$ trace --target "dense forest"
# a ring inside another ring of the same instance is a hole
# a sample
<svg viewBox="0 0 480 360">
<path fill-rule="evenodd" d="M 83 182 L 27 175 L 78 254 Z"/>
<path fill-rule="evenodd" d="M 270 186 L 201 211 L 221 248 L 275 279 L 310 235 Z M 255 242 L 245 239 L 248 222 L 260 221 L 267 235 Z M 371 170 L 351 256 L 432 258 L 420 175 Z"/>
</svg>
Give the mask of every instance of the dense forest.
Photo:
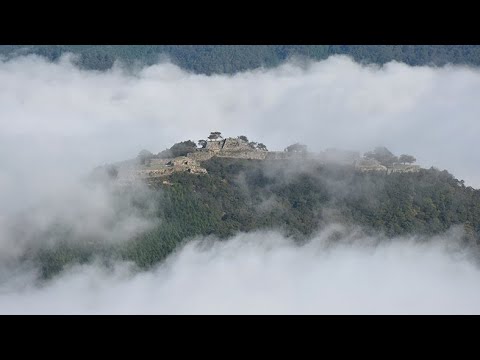
<svg viewBox="0 0 480 360">
<path fill-rule="evenodd" d="M 26 258 L 40 266 L 43 276 L 47 278 L 61 271 L 65 265 L 75 262 L 87 262 L 99 257 L 108 263 L 112 259 L 120 259 L 134 262 L 141 268 L 146 269 L 158 263 L 185 241 L 196 236 L 214 236 L 220 239 L 225 239 L 237 233 L 258 230 L 277 230 L 299 242 L 308 241 L 322 226 L 332 223 L 341 223 L 347 226 L 360 226 L 366 234 L 379 234 L 386 239 L 401 235 L 431 235 L 440 234 L 456 225 L 463 229 L 465 242 L 477 248 L 480 237 L 480 191 L 466 186 L 449 173 L 432 168 L 413 173 L 358 172 L 352 166 L 319 164 L 314 161 L 273 160 L 265 161 L 219 158 L 215 157 L 201 164 L 208 170 L 208 174 L 194 175 L 187 173 L 177 173 L 151 184 L 151 193 L 132 196 L 128 186 L 119 191 L 119 195 L 129 206 L 143 209 L 158 225 L 121 244 L 109 245 L 97 240 L 66 242 L 60 240 L 71 236 L 69 229 L 59 226 L 51 229 L 48 234 L 37 235 L 57 238 L 53 246 L 30 251 Z M 155 203 L 154 212 L 146 206 L 147 200 Z"/>
<path fill-rule="evenodd" d="M 262 67 L 270 67 L 278 65 L 288 59 L 293 57 L 318 60 L 326 58 L 331 55 L 340 54 L 348 55 L 360 62 L 381 64 L 394 60 L 413 65 L 443 65 L 448 63 L 480 65 L 480 46 L 474 45 L 320 45 L 122 45 L 38 45 L 26 46 L 0 45 L 0 56 L 9 57 L 22 54 L 37 54 L 56 61 L 65 51 L 80 55 L 78 65 L 87 69 L 102 70 L 111 68 L 116 59 L 128 65 L 139 64 L 151 65 L 167 58 L 174 63 L 187 70 L 202 74 L 225 73 L 231 74 L 240 71 Z"/>
</svg>

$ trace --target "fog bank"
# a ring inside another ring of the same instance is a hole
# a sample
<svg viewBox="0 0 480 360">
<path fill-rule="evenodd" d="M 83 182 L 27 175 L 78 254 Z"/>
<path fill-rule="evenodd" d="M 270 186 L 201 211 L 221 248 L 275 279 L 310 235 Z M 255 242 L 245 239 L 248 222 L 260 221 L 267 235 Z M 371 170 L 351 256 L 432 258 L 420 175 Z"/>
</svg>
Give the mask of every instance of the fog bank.
<svg viewBox="0 0 480 360">
<path fill-rule="evenodd" d="M 97 314 L 379 314 L 480 314 L 480 272 L 460 248 L 452 249 L 457 234 L 453 232 L 423 243 L 409 239 L 396 239 L 378 244 L 379 238 L 367 238 L 344 229 L 337 224 L 320 232 L 312 241 L 303 246 L 294 245 L 291 241 L 274 232 L 259 232 L 239 235 L 225 242 L 204 239 L 191 242 L 159 267 L 149 272 L 136 272 L 128 264 L 118 263 L 114 269 L 107 270 L 99 265 L 85 265 L 72 268 L 41 287 L 36 287 L 27 272 L 18 274 L 0 287 L 0 313 Z M 335 231 L 343 235 L 335 245 L 329 244 L 328 240 Z"/>
</svg>

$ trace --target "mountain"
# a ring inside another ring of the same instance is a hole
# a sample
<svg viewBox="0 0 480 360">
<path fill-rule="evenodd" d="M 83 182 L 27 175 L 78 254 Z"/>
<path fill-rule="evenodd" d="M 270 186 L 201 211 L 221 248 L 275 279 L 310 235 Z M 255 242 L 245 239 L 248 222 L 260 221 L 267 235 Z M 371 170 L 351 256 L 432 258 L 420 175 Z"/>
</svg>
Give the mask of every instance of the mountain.
<svg viewBox="0 0 480 360">
<path fill-rule="evenodd" d="M 480 46 L 476 45 L 299 45 L 120 45 L 38 45 L 26 46 L 0 45 L 0 56 L 8 57 L 25 54 L 36 54 L 52 60 L 58 59 L 62 54 L 69 52 L 80 55 L 79 65 L 87 69 L 102 70 L 111 68 L 116 59 L 131 65 L 136 63 L 146 65 L 150 65 L 167 58 L 184 69 L 190 71 L 203 74 L 224 73 L 232 74 L 238 72 L 263 67 L 269 67 L 276 66 L 288 59 L 293 57 L 317 60 L 326 59 L 329 55 L 339 54 L 348 55 L 360 62 L 381 64 L 394 60 L 411 65 L 443 65 L 448 63 L 476 65 L 480 65 Z"/>
<path fill-rule="evenodd" d="M 277 230 L 301 243 L 307 241 L 320 229 L 332 223 L 340 223 L 348 227 L 357 228 L 364 234 L 376 235 L 385 240 L 400 236 L 427 236 L 439 234 L 456 227 L 461 231 L 464 244 L 478 250 L 480 242 L 480 191 L 466 186 L 449 172 L 395 164 L 406 159 L 407 155 L 397 158 L 385 148 L 377 148 L 361 157 L 351 152 L 329 150 L 321 154 L 311 154 L 298 143 L 288 147 L 282 156 L 238 137 L 212 140 L 197 149 L 192 141 L 180 142 L 167 151 L 156 155 L 144 150 L 133 160 L 96 169 L 95 174 L 99 175 L 106 169 L 105 176 L 92 176 L 89 181 L 93 183 L 101 182 L 113 191 L 117 214 L 134 213 L 148 220 L 151 226 L 135 234 L 125 243 L 106 242 L 97 235 L 76 234 L 67 224 L 57 223 L 36 237 L 48 237 L 53 245 L 29 250 L 26 260 L 35 262 L 42 270 L 42 276 L 47 278 L 56 274 L 69 264 L 87 262 L 100 258 L 107 262 L 116 259 L 131 261 L 141 268 L 146 269 L 159 263 L 186 241 L 197 236 L 212 236 L 224 240 L 240 232 Z M 358 165 L 368 161 L 377 163 L 377 167 Z M 133 174 L 137 174 L 136 181 L 123 181 Z M 139 192 L 138 183 L 149 185 Z M 152 175 L 147 172 L 169 169 Z M 203 171 L 190 171 L 193 166 Z M 82 237 L 71 241 L 74 236 Z M 343 156 L 332 156 L 337 153 Z"/>
</svg>

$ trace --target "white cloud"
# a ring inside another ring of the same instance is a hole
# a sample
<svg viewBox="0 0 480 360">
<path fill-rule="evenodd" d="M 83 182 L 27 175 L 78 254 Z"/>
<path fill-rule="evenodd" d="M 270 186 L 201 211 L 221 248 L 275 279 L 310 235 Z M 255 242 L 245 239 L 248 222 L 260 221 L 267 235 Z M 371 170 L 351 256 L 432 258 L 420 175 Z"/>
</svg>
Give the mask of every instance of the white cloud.
<svg viewBox="0 0 480 360">
<path fill-rule="evenodd" d="M 338 226 L 323 231 L 305 246 L 298 246 L 276 233 L 259 233 L 241 234 L 226 242 L 212 242 L 208 240 L 192 242 L 156 270 L 136 273 L 126 264 L 118 264 L 113 271 L 94 264 L 76 267 L 62 274 L 41 288 L 33 286 L 31 278 L 22 273 L 22 277 L 12 279 L 0 288 L 0 313 L 97 314 L 102 313 L 127 314 L 369 314 L 480 314 L 480 270 L 467 260 L 460 250 L 455 257 L 447 251 L 441 239 L 421 244 L 408 239 L 398 239 L 375 246 L 368 244 L 378 239 L 359 238 L 355 233 L 344 232 L 344 245 L 327 246 L 326 240 L 333 230 L 342 229 Z M 444 241 L 455 242 L 453 232 Z"/>
</svg>

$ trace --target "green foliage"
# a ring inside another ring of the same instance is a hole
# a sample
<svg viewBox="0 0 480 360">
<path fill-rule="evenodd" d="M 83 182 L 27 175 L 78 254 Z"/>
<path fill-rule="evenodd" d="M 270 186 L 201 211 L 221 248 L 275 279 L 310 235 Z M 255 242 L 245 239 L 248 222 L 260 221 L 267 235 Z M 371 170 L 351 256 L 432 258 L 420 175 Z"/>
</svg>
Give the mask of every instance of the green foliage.
<svg viewBox="0 0 480 360">
<path fill-rule="evenodd" d="M 169 149 L 172 157 L 186 156 L 188 153 L 193 152 L 197 149 L 196 143 L 190 140 L 186 141 L 181 142 L 175 144 Z"/>
<path fill-rule="evenodd" d="M 399 162 L 404 164 L 408 163 L 410 164 L 415 162 L 416 160 L 416 158 L 414 156 L 405 154 L 401 154 L 398 160 Z"/>
<path fill-rule="evenodd" d="M 215 132 L 211 132 L 209 136 L 208 135 L 208 139 L 212 140 L 216 140 L 220 138 L 222 138 L 221 134 L 222 133 L 217 131 Z"/>
<path fill-rule="evenodd" d="M 104 259 L 114 258 L 132 261 L 142 268 L 148 268 L 160 262 L 186 241 L 197 236 L 215 235 L 222 240 L 237 233 L 265 229 L 277 229 L 299 241 L 307 240 L 324 224 L 337 221 L 347 224 L 360 225 L 368 232 L 384 234 L 391 237 L 401 235 L 430 235 L 442 233 L 455 225 L 463 225 L 473 242 L 480 240 L 480 191 L 466 186 L 447 172 L 433 169 L 424 169 L 416 173 L 364 173 L 355 171 L 352 166 L 322 165 L 306 160 L 300 164 L 289 160 L 254 160 L 219 158 L 215 157 L 202 163 L 209 173 L 204 175 L 195 175 L 187 173 L 175 173 L 169 177 L 167 185 L 160 181 L 153 184 L 157 211 L 154 218 L 158 225 L 127 242 L 106 247 L 79 245 L 75 242 L 66 243 L 40 252 L 36 259 L 42 264 L 42 273 L 47 277 L 61 270 L 71 262 L 87 262 L 100 255 Z M 57 237 L 70 237 L 68 231 L 57 232 Z M 142 198 L 135 199 L 134 207 L 142 207 Z"/>
<path fill-rule="evenodd" d="M 257 149 L 261 150 L 268 151 L 268 150 L 265 144 L 261 143 L 258 143 L 257 145 Z"/>
<path fill-rule="evenodd" d="M 372 151 L 368 152 L 364 154 L 364 157 L 368 159 L 372 159 L 376 160 L 381 164 L 388 167 L 393 165 L 394 163 L 398 162 L 398 158 L 385 147 L 377 147 Z"/>
</svg>

